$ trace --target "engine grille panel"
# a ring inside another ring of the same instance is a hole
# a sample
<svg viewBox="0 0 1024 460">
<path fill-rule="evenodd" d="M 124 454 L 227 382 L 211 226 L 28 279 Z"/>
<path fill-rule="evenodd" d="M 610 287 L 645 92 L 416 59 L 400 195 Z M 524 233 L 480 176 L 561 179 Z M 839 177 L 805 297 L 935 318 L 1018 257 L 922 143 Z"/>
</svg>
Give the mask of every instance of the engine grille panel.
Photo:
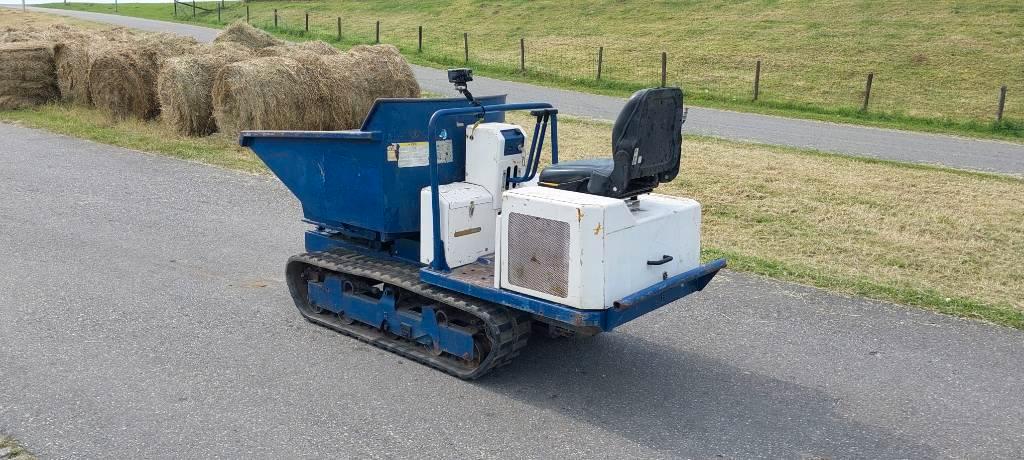
<svg viewBox="0 0 1024 460">
<path fill-rule="evenodd" d="M 512 212 L 509 216 L 508 241 L 508 279 L 514 285 L 565 298 L 568 293 L 570 231 L 569 222 L 549 219 Z"/>
</svg>

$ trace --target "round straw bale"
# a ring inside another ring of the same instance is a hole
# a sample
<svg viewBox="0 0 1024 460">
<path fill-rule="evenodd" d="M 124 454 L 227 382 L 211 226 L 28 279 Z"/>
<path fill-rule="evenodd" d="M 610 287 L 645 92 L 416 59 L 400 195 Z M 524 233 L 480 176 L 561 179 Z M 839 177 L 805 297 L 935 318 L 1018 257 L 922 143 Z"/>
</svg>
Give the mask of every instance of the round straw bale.
<svg viewBox="0 0 1024 460">
<path fill-rule="evenodd" d="M 88 86 L 91 99 L 95 106 L 106 109 L 114 119 L 138 118 L 145 119 L 154 117 L 160 112 L 157 94 L 157 77 L 161 63 L 168 58 L 192 52 L 195 48 L 195 41 L 161 34 L 144 35 L 132 43 L 121 43 L 109 42 L 95 46 L 89 50 Z"/>
<path fill-rule="evenodd" d="M 224 42 L 232 42 L 237 43 L 252 49 L 259 49 L 274 46 L 279 46 L 286 43 L 259 29 L 253 27 L 243 21 L 236 21 L 224 29 L 213 41 L 217 43 Z"/>
<path fill-rule="evenodd" d="M 122 27 L 112 27 L 114 28 L 105 29 L 98 32 L 100 36 L 109 41 L 122 42 L 126 42 L 134 39 L 137 35 L 133 30 Z"/>
<path fill-rule="evenodd" d="M 324 56 L 331 55 L 340 55 L 342 52 L 326 42 L 317 40 L 313 41 L 308 41 L 297 44 L 295 47 L 301 50 Z"/>
<path fill-rule="evenodd" d="M 93 44 L 92 40 L 65 40 L 54 45 L 54 57 L 58 87 L 63 101 L 85 106 L 91 105 L 88 83 L 89 51 Z"/>
<path fill-rule="evenodd" d="M 54 69 L 52 44 L 45 42 L 17 42 L 0 44 L 0 110 L 16 109 L 40 105 L 54 99 L 58 96 Z"/>
<path fill-rule="evenodd" d="M 270 57 L 274 56 L 291 57 L 295 54 L 303 53 L 320 56 L 329 55 L 336 55 L 343 54 L 338 49 L 322 41 L 309 41 L 295 44 L 289 43 L 264 48 L 256 51 L 257 57 Z"/>
<path fill-rule="evenodd" d="M 57 80 L 63 101 L 85 106 L 92 104 L 89 92 L 88 75 L 90 50 L 98 43 L 110 42 L 125 43 L 135 38 L 135 34 L 128 29 L 118 27 L 101 31 L 94 33 L 75 29 L 64 31 L 55 28 L 58 33 L 50 33 L 55 39 L 54 55 L 57 72 Z"/>
<path fill-rule="evenodd" d="M 379 98 L 420 98 L 421 91 L 412 69 L 396 47 L 389 44 L 383 45 L 357 45 L 347 52 L 355 59 L 355 65 L 365 71 L 360 73 L 371 80 L 365 87 L 374 99 Z"/>
<path fill-rule="evenodd" d="M 215 79 L 212 96 L 216 123 L 222 132 L 233 134 L 245 129 L 323 129 L 317 121 L 320 108 L 313 104 L 316 88 L 316 82 L 308 68 L 294 59 L 282 57 L 264 57 L 229 64 L 220 71 Z"/>
<path fill-rule="evenodd" d="M 217 130 L 213 112 L 212 95 L 214 78 L 221 69 L 228 64 L 250 58 L 253 50 L 227 41 L 203 48 L 196 54 L 177 57 L 166 60 L 158 76 L 158 92 L 162 120 L 177 131 L 183 134 L 197 136 L 208 135 Z"/>
<path fill-rule="evenodd" d="M 0 32 L 0 43 L 4 43 L 23 42 L 32 40 L 34 38 L 31 32 L 18 29 L 7 28 L 6 30 Z"/>
<path fill-rule="evenodd" d="M 292 58 L 306 65 L 312 64 L 317 62 L 321 56 L 334 55 L 338 55 L 343 54 L 338 49 L 322 41 L 309 41 L 296 44 L 286 44 L 264 48 L 256 51 L 256 56 L 261 57 L 271 57 L 275 56 Z"/>
</svg>

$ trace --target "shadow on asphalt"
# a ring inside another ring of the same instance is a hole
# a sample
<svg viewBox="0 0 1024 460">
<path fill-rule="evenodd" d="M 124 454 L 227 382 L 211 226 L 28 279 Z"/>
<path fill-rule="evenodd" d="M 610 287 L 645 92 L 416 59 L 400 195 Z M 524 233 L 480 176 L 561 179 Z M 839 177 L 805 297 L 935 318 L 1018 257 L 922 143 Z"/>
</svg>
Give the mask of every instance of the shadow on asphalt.
<svg viewBox="0 0 1024 460">
<path fill-rule="evenodd" d="M 880 458 L 933 457 L 939 455 L 929 446 L 900 437 L 898 433 L 853 421 L 837 411 L 843 402 L 819 390 L 746 371 L 716 359 L 662 346 L 649 340 L 624 333 L 613 333 L 585 339 L 552 339 L 534 336 L 519 358 L 510 365 L 478 381 L 478 385 L 540 409 L 558 411 L 593 427 L 592 437 L 617 435 L 652 449 L 675 455 L 805 458 L 844 457 Z"/>
</svg>

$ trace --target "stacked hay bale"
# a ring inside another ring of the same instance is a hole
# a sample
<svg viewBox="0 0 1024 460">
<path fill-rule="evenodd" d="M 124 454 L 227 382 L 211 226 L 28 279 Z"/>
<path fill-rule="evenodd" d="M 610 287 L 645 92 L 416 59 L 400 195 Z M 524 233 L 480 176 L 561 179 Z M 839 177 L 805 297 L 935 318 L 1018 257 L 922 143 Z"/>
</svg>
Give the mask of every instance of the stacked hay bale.
<svg viewBox="0 0 1024 460">
<path fill-rule="evenodd" d="M 216 124 L 213 115 L 212 92 L 214 76 L 226 65 L 251 58 L 253 49 L 231 42 L 219 42 L 200 49 L 196 54 L 172 58 L 165 61 L 160 71 L 157 84 L 162 120 L 176 131 L 182 134 L 196 136 L 208 135 L 216 131 Z"/>
<path fill-rule="evenodd" d="M 7 27 L 7 28 L 0 30 L 0 43 L 8 43 L 28 41 L 32 39 L 32 37 L 30 33 L 24 30 Z"/>
<path fill-rule="evenodd" d="M 224 131 L 234 133 L 246 129 L 276 129 L 337 130 L 358 128 L 375 99 L 382 97 L 419 97 L 420 90 L 410 67 L 395 47 L 387 45 L 357 47 L 347 53 L 310 58 L 264 57 L 227 65 L 216 77 L 213 92 L 214 113 L 218 126 Z"/>
<path fill-rule="evenodd" d="M 96 107 L 107 110 L 114 119 L 151 119 L 159 113 L 159 103 L 157 93 L 157 78 L 160 67 L 166 59 L 193 52 L 197 45 L 194 39 L 189 39 L 163 34 L 154 34 L 140 37 L 132 42 L 124 43 L 108 42 L 97 45 L 89 50 L 89 62 L 87 75 L 89 96 Z"/>
<path fill-rule="evenodd" d="M 34 41 L 20 41 L 0 44 L 0 110 L 8 110 L 29 107 L 43 104 L 59 96 L 55 75 L 52 44 L 48 42 Z"/>
<path fill-rule="evenodd" d="M 358 45 L 349 50 L 346 56 L 337 59 L 345 62 L 339 62 L 331 67 L 346 66 L 358 70 L 365 69 L 370 72 L 357 71 L 353 77 L 358 81 L 353 86 L 359 89 L 358 95 L 364 99 L 358 105 L 367 107 L 359 117 L 359 122 L 373 103 L 377 98 L 420 98 L 420 88 L 411 67 L 394 45 Z"/>
<path fill-rule="evenodd" d="M 219 72 L 215 80 L 212 93 L 214 112 L 217 125 L 222 132 L 233 134 L 245 129 L 321 129 L 314 115 L 320 108 L 310 104 L 312 89 L 315 85 L 315 80 L 307 67 L 294 59 L 282 57 L 262 57 L 228 65 Z"/>
<path fill-rule="evenodd" d="M 157 86 L 163 121 L 181 134 L 199 136 L 211 134 L 217 130 L 216 120 L 213 116 L 212 91 L 214 78 L 224 66 L 256 56 L 275 56 L 288 53 L 283 51 L 293 47 L 241 21 L 230 25 L 218 35 L 210 46 L 197 49 L 195 54 L 168 59 L 164 64 L 158 76 Z M 302 52 L 311 51 L 320 47 L 305 47 Z M 277 49 L 282 51 L 270 51 L 263 53 L 268 49 Z"/>
<path fill-rule="evenodd" d="M 309 41 L 296 44 L 287 44 L 269 47 L 261 49 L 256 52 L 256 56 L 261 57 L 288 57 L 302 61 L 315 61 L 314 57 L 343 54 L 338 49 L 323 41 Z"/>
<path fill-rule="evenodd" d="M 242 21 L 237 21 L 227 27 L 214 39 L 214 43 L 221 43 L 228 42 L 238 44 L 254 50 L 270 47 L 286 45 L 284 41 L 280 40 L 261 30 L 257 29 Z"/>
</svg>

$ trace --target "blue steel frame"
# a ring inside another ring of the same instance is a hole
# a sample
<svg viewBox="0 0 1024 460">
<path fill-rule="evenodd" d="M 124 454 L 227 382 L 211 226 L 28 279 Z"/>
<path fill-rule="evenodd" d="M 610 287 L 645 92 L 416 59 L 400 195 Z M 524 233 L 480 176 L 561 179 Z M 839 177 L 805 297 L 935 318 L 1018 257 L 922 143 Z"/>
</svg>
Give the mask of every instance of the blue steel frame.
<svg viewBox="0 0 1024 460">
<path fill-rule="evenodd" d="M 438 351 L 444 351 L 456 356 L 470 358 L 474 353 L 473 330 L 452 324 L 439 322 L 433 303 L 420 306 L 420 312 L 399 308 L 394 290 L 386 287 L 378 298 L 354 292 L 351 283 L 336 275 L 326 275 L 322 281 L 309 280 L 307 289 L 310 303 L 314 308 L 320 308 L 372 327 L 381 328 L 385 326 L 394 334 L 431 347 Z"/>
<path fill-rule="evenodd" d="M 718 259 L 662 281 L 616 301 L 611 308 L 600 310 L 582 310 L 507 290 L 480 286 L 454 279 L 430 267 L 421 268 L 420 275 L 422 281 L 471 296 L 525 311 L 571 325 L 578 328 L 594 328 L 604 331 L 611 331 L 616 327 L 630 321 L 692 293 L 703 289 L 720 270 L 726 266 L 726 259 Z"/>
</svg>

